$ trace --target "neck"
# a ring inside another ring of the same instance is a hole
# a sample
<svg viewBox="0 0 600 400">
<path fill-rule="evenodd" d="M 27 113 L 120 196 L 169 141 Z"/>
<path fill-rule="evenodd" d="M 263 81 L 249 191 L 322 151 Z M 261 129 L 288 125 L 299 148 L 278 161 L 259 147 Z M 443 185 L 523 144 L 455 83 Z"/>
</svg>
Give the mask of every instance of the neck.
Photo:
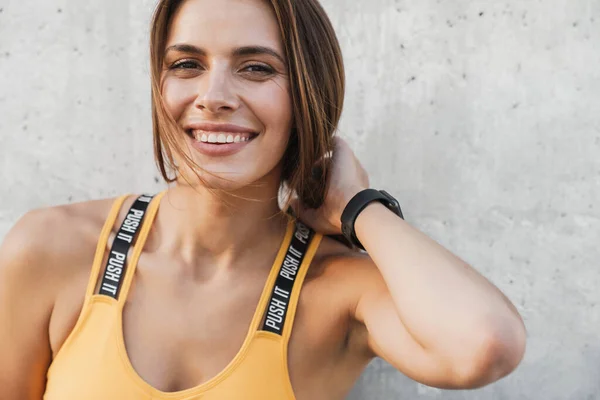
<svg viewBox="0 0 600 400">
<path fill-rule="evenodd" d="M 173 256 L 192 267 L 200 263 L 212 265 L 219 268 L 232 266 L 235 261 L 253 253 L 263 254 L 271 251 L 275 241 L 279 245 L 289 219 L 278 209 L 277 190 L 267 190 L 263 187 L 253 188 L 245 188 L 243 192 L 228 193 L 210 191 L 203 187 L 194 187 L 177 184 L 168 190 L 162 200 L 155 224 L 160 234 L 159 243 L 160 251 Z"/>
</svg>

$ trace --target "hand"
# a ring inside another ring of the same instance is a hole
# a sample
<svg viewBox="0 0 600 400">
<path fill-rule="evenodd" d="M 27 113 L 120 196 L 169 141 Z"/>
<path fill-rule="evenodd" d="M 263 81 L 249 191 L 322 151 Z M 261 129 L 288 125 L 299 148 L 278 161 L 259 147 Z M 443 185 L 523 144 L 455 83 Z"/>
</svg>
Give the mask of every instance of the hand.
<svg viewBox="0 0 600 400">
<path fill-rule="evenodd" d="M 303 206 L 297 198 L 292 201 L 291 205 L 296 215 L 313 229 L 328 235 L 333 234 L 341 234 L 341 216 L 344 209 L 353 196 L 362 190 L 369 188 L 369 176 L 345 140 L 335 136 L 332 165 L 329 186 L 323 205 L 317 209 L 310 209 Z"/>
</svg>

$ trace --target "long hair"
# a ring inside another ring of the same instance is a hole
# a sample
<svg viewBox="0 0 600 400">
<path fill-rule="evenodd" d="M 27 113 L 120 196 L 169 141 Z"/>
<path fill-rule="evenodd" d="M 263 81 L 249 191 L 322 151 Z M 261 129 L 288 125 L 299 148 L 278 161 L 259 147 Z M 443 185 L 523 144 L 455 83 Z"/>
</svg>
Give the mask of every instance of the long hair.
<svg viewBox="0 0 600 400">
<path fill-rule="evenodd" d="M 333 138 L 342 112 L 345 86 L 344 68 L 340 46 L 331 23 L 324 10 L 317 0 L 269 0 L 279 25 L 288 67 L 292 105 L 293 124 L 289 142 L 282 161 L 282 182 L 291 192 L 295 191 L 302 202 L 308 207 L 317 208 L 323 203 L 327 189 L 331 160 L 329 156 L 333 148 Z M 199 166 L 182 150 L 177 138 L 181 130 L 163 104 L 161 93 L 161 76 L 167 37 L 172 19 L 177 9 L 185 0 L 159 0 L 151 24 L 150 48 L 151 70 L 153 133 L 155 160 L 164 180 L 169 183 L 175 181 L 176 177 L 169 177 L 169 173 L 176 170 L 173 154 L 177 154 L 195 171 Z"/>
</svg>

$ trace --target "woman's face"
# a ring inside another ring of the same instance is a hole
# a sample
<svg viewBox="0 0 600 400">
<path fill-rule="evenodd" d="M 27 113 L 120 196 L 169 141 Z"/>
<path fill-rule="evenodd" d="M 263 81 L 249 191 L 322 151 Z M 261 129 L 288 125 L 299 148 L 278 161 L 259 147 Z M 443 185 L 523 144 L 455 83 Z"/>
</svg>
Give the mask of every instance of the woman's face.
<svg viewBox="0 0 600 400">
<path fill-rule="evenodd" d="M 200 167 L 216 176 L 197 171 L 209 187 L 232 190 L 257 182 L 279 183 L 281 161 L 289 140 L 292 120 L 290 91 L 286 63 L 277 21 L 269 4 L 262 0 L 185 0 L 174 16 L 167 41 L 161 87 L 167 109 L 185 132 L 179 139 L 187 153 Z M 182 160 L 176 156 L 179 171 L 193 184 L 198 180 Z"/>
</svg>

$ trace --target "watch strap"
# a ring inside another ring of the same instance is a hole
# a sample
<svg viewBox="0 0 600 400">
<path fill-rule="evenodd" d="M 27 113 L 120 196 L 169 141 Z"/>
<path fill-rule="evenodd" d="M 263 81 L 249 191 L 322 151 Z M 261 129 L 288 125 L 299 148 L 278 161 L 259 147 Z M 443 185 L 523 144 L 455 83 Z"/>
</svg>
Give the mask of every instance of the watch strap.
<svg viewBox="0 0 600 400">
<path fill-rule="evenodd" d="M 356 219 L 360 213 L 371 203 L 375 201 L 379 201 L 389 209 L 402 218 L 403 216 L 398 201 L 386 192 L 382 190 L 370 189 L 365 189 L 358 193 L 349 201 L 342 214 L 341 219 L 342 233 L 352 244 L 364 250 L 365 250 L 356 235 L 354 227 Z"/>
</svg>

